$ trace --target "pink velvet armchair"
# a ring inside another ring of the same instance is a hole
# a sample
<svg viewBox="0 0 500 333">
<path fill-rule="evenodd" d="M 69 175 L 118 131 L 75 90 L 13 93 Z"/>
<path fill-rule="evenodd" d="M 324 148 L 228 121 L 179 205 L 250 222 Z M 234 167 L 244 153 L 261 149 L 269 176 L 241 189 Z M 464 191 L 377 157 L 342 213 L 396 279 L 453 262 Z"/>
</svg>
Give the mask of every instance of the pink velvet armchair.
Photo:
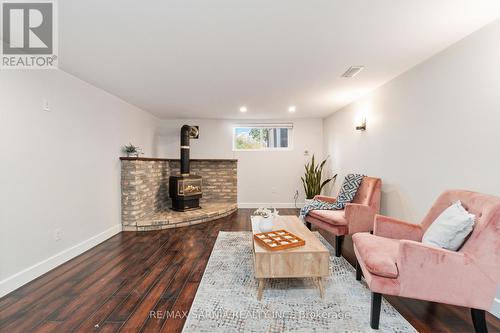
<svg viewBox="0 0 500 333">
<path fill-rule="evenodd" d="M 379 178 L 369 177 L 364 177 L 352 202 L 346 205 L 345 210 L 312 210 L 305 218 L 307 227 L 311 230 L 311 224 L 330 232 L 335 235 L 335 253 L 337 257 L 341 256 L 342 241 L 345 235 L 353 234 L 357 232 L 372 231 L 374 216 L 380 211 L 381 181 Z M 320 196 L 319 195 L 314 198 L 329 202 L 335 202 L 336 197 Z"/>
<path fill-rule="evenodd" d="M 381 298 L 382 294 L 392 295 L 449 304 L 471 308 L 472 319 L 476 332 L 486 332 L 485 311 L 492 308 L 497 287 L 500 283 L 500 198 L 473 192 L 457 190 L 449 190 L 440 196 L 420 224 L 413 224 L 383 216 L 376 216 L 373 235 L 366 233 L 359 233 L 353 236 L 354 249 L 357 257 L 356 272 L 356 279 L 360 281 L 362 272 L 372 293 L 371 316 L 371 327 L 377 329 L 379 325 Z M 468 211 L 476 216 L 475 226 L 470 236 L 458 251 L 451 251 L 421 243 L 423 234 L 440 213 L 459 199 Z"/>
</svg>

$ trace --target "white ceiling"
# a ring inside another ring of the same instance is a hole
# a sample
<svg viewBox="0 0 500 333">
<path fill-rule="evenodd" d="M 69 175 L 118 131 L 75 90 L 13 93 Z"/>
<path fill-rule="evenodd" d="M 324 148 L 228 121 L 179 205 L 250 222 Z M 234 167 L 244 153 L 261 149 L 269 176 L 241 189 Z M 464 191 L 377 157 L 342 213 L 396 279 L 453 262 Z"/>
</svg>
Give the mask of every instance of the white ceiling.
<svg viewBox="0 0 500 333">
<path fill-rule="evenodd" d="M 163 0 L 149 1 L 127 0 L 104 1 L 100 0 L 59 0 L 60 22 L 60 68 L 114 94 L 133 104 L 162 118 L 256 118 L 323 117 L 424 60 L 500 16 L 500 0 L 209 0 Z M 339 76 L 351 65 L 365 65 L 366 69 L 355 78 L 346 79 Z M 289 105 L 297 105 L 297 112 L 291 115 L 287 110 Z M 249 111 L 242 115 L 238 108 L 244 104 Z"/>
</svg>

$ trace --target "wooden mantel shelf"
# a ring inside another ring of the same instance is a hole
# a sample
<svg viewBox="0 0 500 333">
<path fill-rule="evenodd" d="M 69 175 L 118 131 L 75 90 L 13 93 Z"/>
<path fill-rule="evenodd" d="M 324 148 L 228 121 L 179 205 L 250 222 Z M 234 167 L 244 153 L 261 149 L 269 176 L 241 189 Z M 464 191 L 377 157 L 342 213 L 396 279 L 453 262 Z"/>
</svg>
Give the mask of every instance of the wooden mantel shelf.
<svg viewBox="0 0 500 333">
<path fill-rule="evenodd" d="M 135 161 L 178 161 L 181 159 L 161 158 L 157 158 L 137 157 L 120 157 L 120 160 Z M 224 162 L 222 161 L 236 162 L 239 160 L 235 159 L 190 159 L 190 161 L 204 161 L 219 162 L 217 161 Z"/>
</svg>

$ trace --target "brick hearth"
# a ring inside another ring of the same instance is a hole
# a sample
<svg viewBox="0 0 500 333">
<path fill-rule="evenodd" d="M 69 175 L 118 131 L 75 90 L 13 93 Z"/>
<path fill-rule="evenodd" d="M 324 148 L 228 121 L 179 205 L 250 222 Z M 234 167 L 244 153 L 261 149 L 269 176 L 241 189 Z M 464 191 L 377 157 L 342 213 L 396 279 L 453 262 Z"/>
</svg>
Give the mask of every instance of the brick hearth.
<svg viewBox="0 0 500 333">
<path fill-rule="evenodd" d="M 121 158 L 122 217 L 123 230 L 137 230 L 142 231 L 163 229 L 177 227 L 206 222 L 231 214 L 237 209 L 237 160 L 217 159 L 197 159 L 191 160 L 191 173 L 203 177 L 203 196 L 200 202 L 202 209 L 185 212 L 176 212 L 169 209 L 171 203 L 168 193 L 168 180 L 170 175 L 179 173 L 179 160 L 171 159 L 141 158 Z"/>
</svg>

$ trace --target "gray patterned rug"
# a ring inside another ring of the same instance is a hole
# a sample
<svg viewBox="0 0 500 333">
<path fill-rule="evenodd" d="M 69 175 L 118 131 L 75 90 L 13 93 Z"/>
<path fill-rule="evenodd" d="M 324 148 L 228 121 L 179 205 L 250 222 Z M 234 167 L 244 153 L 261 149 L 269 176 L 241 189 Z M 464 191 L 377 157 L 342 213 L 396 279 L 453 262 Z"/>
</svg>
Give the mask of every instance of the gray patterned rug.
<svg viewBox="0 0 500 333">
<path fill-rule="evenodd" d="M 254 276 L 251 244 L 252 238 L 251 232 L 220 232 L 183 329 L 183 333 L 196 332 L 348 332 L 393 332 L 403 333 L 416 331 L 389 303 L 383 300 L 379 331 L 370 329 L 369 321 L 371 293 L 364 282 L 356 281 L 354 268 L 344 259 L 331 256 L 330 277 L 325 280 L 325 299 L 320 298 L 318 289 L 312 279 L 275 279 L 267 281 L 262 300 L 257 301 L 257 282 Z M 314 233 L 333 254 L 334 250 L 322 236 Z"/>
</svg>

